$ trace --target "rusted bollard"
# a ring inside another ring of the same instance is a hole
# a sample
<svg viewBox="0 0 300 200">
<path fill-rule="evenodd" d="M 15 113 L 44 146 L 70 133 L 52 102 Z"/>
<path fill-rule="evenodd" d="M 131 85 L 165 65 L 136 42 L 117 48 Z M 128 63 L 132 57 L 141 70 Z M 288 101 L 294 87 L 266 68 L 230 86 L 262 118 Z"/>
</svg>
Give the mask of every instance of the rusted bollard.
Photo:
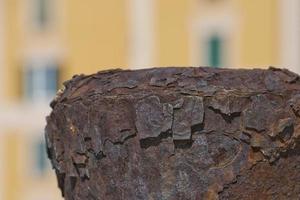
<svg viewBox="0 0 300 200">
<path fill-rule="evenodd" d="M 80 75 L 65 83 L 65 90 L 59 94 L 51 104 L 53 111 L 47 118 L 46 137 L 48 154 L 57 175 L 59 187 L 66 199 L 132 200 L 139 199 L 143 200 L 232 199 L 300 199 L 300 150 L 299 146 L 300 128 L 300 83 L 299 76 L 289 71 L 274 68 L 246 70 L 203 68 L 169 68 L 140 69 L 136 71 L 124 70 L 103 71 L 89 76 Z"/>
</svg>

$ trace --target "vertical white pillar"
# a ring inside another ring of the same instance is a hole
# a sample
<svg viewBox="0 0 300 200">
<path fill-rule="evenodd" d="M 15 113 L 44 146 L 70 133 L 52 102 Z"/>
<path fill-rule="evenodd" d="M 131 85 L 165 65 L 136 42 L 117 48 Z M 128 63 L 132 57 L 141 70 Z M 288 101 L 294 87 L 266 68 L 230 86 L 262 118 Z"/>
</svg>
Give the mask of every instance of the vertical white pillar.
<svg viewBox="0 0 300 200">
<path fill-rule="evenodd" d="M 287 68 L 297 73 L 300 73 L 300 0 L 280 0 L 279 7 L 280 27 L 280 44 L 279 48 L 281 64 L 282 67 Z"/>
<path fill-rule="evenodd" d="M 128 8 L 129 14 L 129 37 L 130 35 L 129 42 L 129 67 L 132 69 L 136 69 L 141 68 L 150 67 L 154 65 L 154 41 L 155 43 L 154 37 L 155 33 L 154 26 L 154 0 L 129 0 Z"/>
</svg>

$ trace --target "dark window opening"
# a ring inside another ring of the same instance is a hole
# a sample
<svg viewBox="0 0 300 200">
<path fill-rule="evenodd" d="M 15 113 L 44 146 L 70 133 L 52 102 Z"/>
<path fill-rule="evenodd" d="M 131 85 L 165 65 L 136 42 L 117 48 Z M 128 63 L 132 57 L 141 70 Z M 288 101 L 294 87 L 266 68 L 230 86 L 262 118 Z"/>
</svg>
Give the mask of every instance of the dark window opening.
<svg viewBox="0 0 300 200">
<path fill-rule="evenodd" d="M 46 171 L 48 166 L 47 160 L 46 149 L 45 142 L 41 141 L 39 141 L 34 144 L 34 151 L 35 159 L 34 157 L 35 163 L 35 167 L 36 171 L 39 175 L 43 175 Z"/>
<path fill-rule="evenodd" d="M 221 62 L 222 54 L 222 43 L 221 38 L 216 35 L 215 35 L 211 37 L 210 36 L 208 43 L 208 62 L 209 66 L 218 67 L 219 67 L 223 64 Z"/>
<path fill-rule="evenodd" d="M 48 26 L 50 18 L 50 9 L 49 5 L 50 1 L 48 0 L 35 0 L 36 5 L 35 8 L 35 18 L 37 22 L 38 27 L 42 29 L 46 28 Z"/>
<path fill-rule="evenodd" d="M 59 72 L 59 68 L 55 65 L 47 64 L 43 65 L 37 66 L 31 66 L 25 67 L 24 76 L 24 91 L 23 93 L 25 98 L 29 100 L 34 101 L 38 100 L 47 101 L 54 97 L 57 91 L 58 87 Z"/>
</svg>

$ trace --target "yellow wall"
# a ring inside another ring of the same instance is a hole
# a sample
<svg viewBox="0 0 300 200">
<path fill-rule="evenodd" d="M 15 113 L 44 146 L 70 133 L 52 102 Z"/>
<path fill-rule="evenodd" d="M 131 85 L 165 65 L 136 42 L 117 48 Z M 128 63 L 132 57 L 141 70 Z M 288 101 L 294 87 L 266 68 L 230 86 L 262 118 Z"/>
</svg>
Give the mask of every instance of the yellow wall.
<svg viewBox="0 0 300 200">
<path fill-rule="evenodd" d="M 189 65 L 189 37 L 188 33 L 189 29 L 189 20 L 188 22 L 191 6 L 190 0 L 155 0 L 155 26 L 156 38 L 155 50 L 157 59 L 156 64 L 158 66 L 178 66 L 180 65 L 185 66 Z"/>
<path fill-rule="evenodd" d="M 5 135 L 4 152 L 6 156 L 4 161 L 3 162 L 5 173 L 4 178 L 5 176 L 4 189 L 4 199 L 11 200 L 17 200 L 21 199 L 19 195 L 20 195 L 21 183 L 20 177 L 22 172 L 19 170 L 21 165 L 20 161 L 19 163 L 20 158 L 19 154 L 20 139 L 17 134 L 13 133 L 9 133 Z"/>
<path fill-rule="evenodd" d="M 240 54 L 241 66 L 246 66 L 257 67 L 261 66 L 276 65 L 279 61 L 278 56 L 278 2 L 274 0 L 242 0 L 237 2 L 239 3 L 239 7 L 241 16 L 241 30 L 240 34 L 241 40 L 241 50 Z"/>
<path fill-rule="evenodd" d="M 73 74 L 77 74 L 83 72 L 88 73 L 92 73 L 103 69 L 121 67 L 128 67 L 128 52 L 129 48 L 128 23 L 127 3 L 131 1 L 123 0 L 112 0 L 108 1 L 90 0 L 83 2 L 79 0 L 66 0 L 65 5 L 65 20 L 66 58 L 63 62 L 63 80 L 69 79 Z M 235 0 L 240 18 L 239 41 L 239 66 L 261 66 L 274 65 L 278 64 L 278 3 L 274 0 L 241 0 Z M 191 63 L 190 58 L 191 48 L 189 47 L 190 35 L 188 34 L 190 17 L 193 10 L 191 0 L 181 1 L 183 0 L 155 0 L 155 30 L 155 66 L 188 65 Z M 6 84 L 5 96 L 7 100 L 17 100 L 20 96 L 20 87 L 21 83 L 20 70 L 21 61 L 19 57 L 22 44 L 19 15 L 20 11 L 20 7 L 17 0 L 10 0 L 6 5 L 5 12 L 6 13 L 5 34 L 10 38 L 5 40 L 5 45 L 6 53 L 5 60 Z"/>
<path fill-rule="evenodd" d="M 64 78 L 69 78 L 74 74 L 82 73 L 83 70 L 87 73 L 93 73 L 99 70 L 110 68 L 123 67 L 127 67 L 127 42 L 128 38 L 127 33 L 127 17 L 125 0 L 111 0 L 107 1 L 91 0 L 84 1 L 80 0 L 67 0 L 66 12 L 67 50 L 67 59 L 66 64 L 68 68 Z"/>
<path fill-rule="evenodd" d="M 63 22 L 58 30 L 63 32 L 61 40 L 65 51 L 63 57 L 63 73 L 62 80 L 68 80 L 73 74 L 90 73 L 109 68 L 127 68 L 129 60 L 128 53 L 130 49 L 128 7 L 129 0 L 109 0 L 105 1 L 99 0 L 65 0 L 63 4 L 64 14 Z M 234 34 L 231 41 L 234 45 L 238 42 L 238 65 L 255 67 L 272 65 L 276 65 L 279 61 L 278 56 L 278 4 L 276 0 L 232 0 L 230 5 L 235 5 L 229 11 L 236 12 L 233 16 L 238 19 L 238 28 L 233 30 Z M 229 4 L 225 1 L 214 4 L 205 0 L 154 0 L 154 13 L 154 48 L 155 58 L 154 62 L 156 66 L 186 66 L 191 64 L 190 55 L 192 50 L 189 46 L 191 38 L 190 29 L 191 16 L 202 16 L 194 14 L 199 11 L 198 6 L 206 10 L 209 15 L 216 16 L 219 11 Z M 20 168 L 29 171 L 31 166 L 28 162 L 31 152 L 30 146 L 32 138 L 25 134 L 15 133 L 4 133 L 3 139 L 5 160 L 3 164 L 4 172 L 4 200 L 13 200 L 22 199 L 22 193 L 33 193 L 38 186 L 46 189 L 41 192 L 46 194 L 48 190 L 53 191 L 54 199 L 59 199 L 60 194 L 56 184 L 55 174 L 52 170 L 44 178 L 32 177 L 30 173 L 24 174 Z M 19 0 L 6 0 L 5 9 L 5 68 L 5 99 L 9 101 L 20 101 L 21 71 L 22 60 L 20 51 L 26 42 L 23 36 L 25 24 L 21 24 L 20 15 L 22 8 Z M 27 43 L 34 43 L 37 39 L 34 34 L 33 38 Z M 52 40 L 45 39 L 45 43 L 49 44 Z M 24 179 L 31 179 L 25 183 Z M 219 9 L 214 9 L 217 4 Z"/>
<path fill-rule="evenodd" d="M 20 81 L 19 72 L 20 68 L 19 67 L 20 63 L 17 57 L 18 55 L 18 51 L 21 45 L 20 42 L 20 31 L 19 26 L 20 28 L 19 13 L 20 12 L 19 5 L 19 0 L 11 0 L 9 1 L 5 1 L 5 20 L 4 24 L 5 28 L 4 29 L 5 33 L 4 37 L 5 41 L 4 42 L 5 50 L 4 61 L 5 65 L 4 69 L 5 77 L 5 89 L 4 87 L 5 94 L 4 98 L 8 101 L 17 101 L 20 96 L 20 87 L 19 89 Z"/>
</svg>

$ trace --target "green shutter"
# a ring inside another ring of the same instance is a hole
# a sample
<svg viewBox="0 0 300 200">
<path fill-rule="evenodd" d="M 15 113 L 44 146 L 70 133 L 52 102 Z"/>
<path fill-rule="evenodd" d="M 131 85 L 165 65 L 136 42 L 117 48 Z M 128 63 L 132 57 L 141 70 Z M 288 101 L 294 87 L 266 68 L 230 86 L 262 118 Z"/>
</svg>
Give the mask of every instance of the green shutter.
<svg viewBox="0 0 300 200">
<path fill-rule="evenodd" d="M 36 0 L 37 2 L 37 17 L 38 23 L 40 28 L 45 28 L 47 24 L 49 19 L 48 20 L 49 16 L 48 9 L 49 4 L 48 6 L 48 0 Z"/>
<path fill-rule="evenodd" d="M 208 52 L 209 60 L 209 65 L 215 67 L 220 67 L 222 63 L 221 62 L 221 40 L 218 36 L 214 35 L 209 40 L 209 50 L 208 48 L 209 54 Z"/>
</svg>

